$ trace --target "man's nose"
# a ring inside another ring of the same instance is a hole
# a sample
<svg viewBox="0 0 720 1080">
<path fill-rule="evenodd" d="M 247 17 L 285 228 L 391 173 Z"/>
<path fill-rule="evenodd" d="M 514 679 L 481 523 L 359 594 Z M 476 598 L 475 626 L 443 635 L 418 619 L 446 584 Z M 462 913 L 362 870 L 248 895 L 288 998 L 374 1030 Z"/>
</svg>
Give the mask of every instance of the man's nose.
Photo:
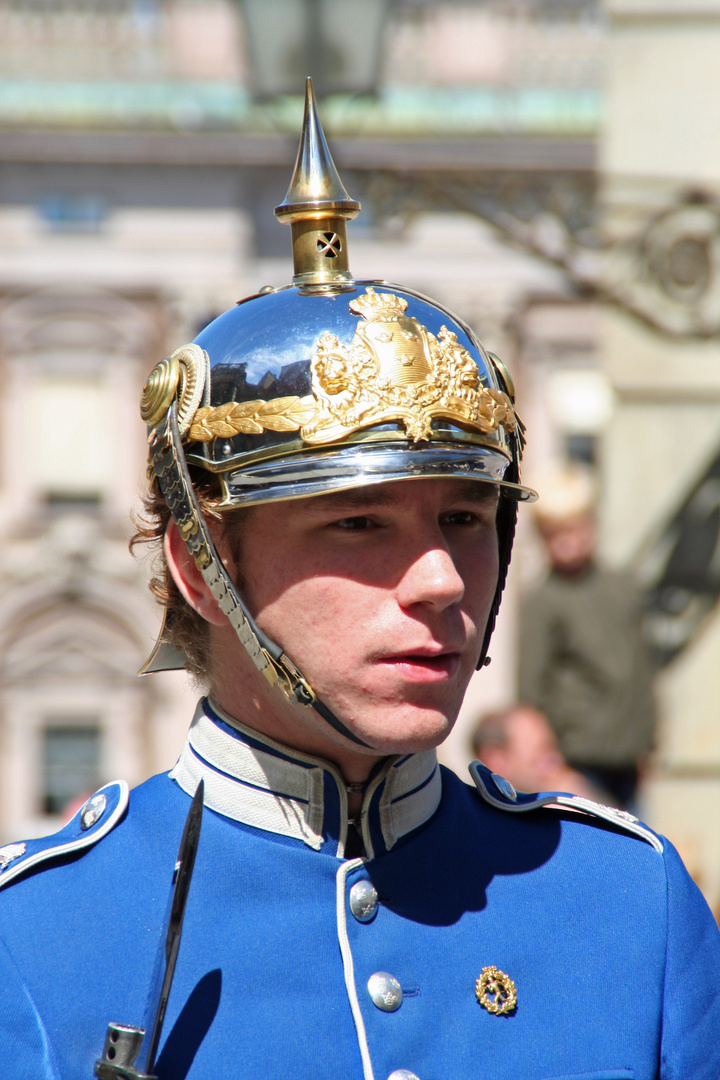
<svg viewBox="0 0 720 1080">
<path fill-rule="evenodd" d="M 441 610 L 458 603 L 463 597 L 465 590 L 465 584 L 456 566 L 451 553 L 443 539 L 438 539 L 433 542 L 421 545 L 408 552 L 408 558 L 404 572 L 398 584 L 396 595 L 399 603 L 403 608 L 408 608 L 415 604 L 422 603 Z"/>
</svg>

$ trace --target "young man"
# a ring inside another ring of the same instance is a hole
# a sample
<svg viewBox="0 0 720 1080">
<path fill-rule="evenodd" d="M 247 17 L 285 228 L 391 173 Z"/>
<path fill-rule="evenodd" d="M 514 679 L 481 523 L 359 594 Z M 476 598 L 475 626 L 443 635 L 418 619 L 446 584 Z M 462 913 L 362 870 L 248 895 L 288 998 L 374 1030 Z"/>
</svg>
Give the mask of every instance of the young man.
<svg viewBox="0 0 720 1080">
<path fill-rule="evenodd" d="M 167 626 L 147 670 L 181 662 L 202 675 L 208 686 L 178 764 L 130 794 L 108 784 L 58 836 L 1 850 L 0 1045 L 4 1078 L 135 1077 L 152 1073 L 162 1080 L 295 1076 L 300 1080 L 468 1080 L 498 1071 L 520 1080 L 715 1080 L 719 1074 L 720 944 L 714 921 L 671 847 L 632 818 L 573 796 L 523 796 L 478 764 L 473 788 L 438 769 L 433 749 L 453 725 L 468 679 L 485 657 L 510 555 L 516 501 L 532 494 L 519 485 L 520 431 L 506 374 L 453 315 L 403 288 L 353 280 L 347 268 L 345 220 L 357 212 L 332 167 L 309 95 L 296 175 L 278 215 L 292 224 L 296 276 L 290 288 L 260 294 L 224 315 L 155 370 L 142 395 L 154 477 L 148 536 L 163 537 L 166 568 L 158 584 L 167 606 Z M 206 806 L 159 1053 L 149 1058 L 141 1026 L 164 920 L 177 841 L 201 779 Z M 139 1056 L 123 1054 L 134 1039 L 142 1040 Z"/>
</svg>

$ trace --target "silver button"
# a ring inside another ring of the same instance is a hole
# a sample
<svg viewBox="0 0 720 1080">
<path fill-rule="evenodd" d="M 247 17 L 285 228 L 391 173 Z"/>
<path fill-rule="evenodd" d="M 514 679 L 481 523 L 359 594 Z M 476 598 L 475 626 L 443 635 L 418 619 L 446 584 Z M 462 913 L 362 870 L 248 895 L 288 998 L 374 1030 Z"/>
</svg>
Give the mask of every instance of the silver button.
<svg viewBox="0 0 720 1080">
<path fill-rule="evenodd" d="M 517 801 L 517 793 L 512 784 L 506 779 L 498 774 L 492 773 L 492 778 L 496 786 L 503 795 L 509 800 L 513 802 Z"/>
<path fill-rule="evenodd" d="M 396 1069 L 388 1076 L 387 1080 L 419 1080 L 416 1074 L 407 1069 Z"/>
<path fill-rule="evenodd" d="M 97 794 L 85 803 L 81 810 L 80 819 L 81 829 L 85 831 L 92 827 L 102 816 L 105 810 L 107 803 L 107 797 L 103 794 Z"/>
<path fill-rule="evenodd" d="M 361 922 L 369 922 L 374 918 L 378 904 L 378 895 L 370 880 L 360 880 L 353 885 L 350 891 L 349 897 L 350 909 L 354 917 Z"/>
<path fill-rule="evenodd" d="M 402 1003 L 403 993 L 399 982 L 391 974 L 384 972 L 375 972 L 368 981 L 368 989 L 372 1001 L 380 1010 L 391 1012 L 397 1010 Z"/>
</svg>

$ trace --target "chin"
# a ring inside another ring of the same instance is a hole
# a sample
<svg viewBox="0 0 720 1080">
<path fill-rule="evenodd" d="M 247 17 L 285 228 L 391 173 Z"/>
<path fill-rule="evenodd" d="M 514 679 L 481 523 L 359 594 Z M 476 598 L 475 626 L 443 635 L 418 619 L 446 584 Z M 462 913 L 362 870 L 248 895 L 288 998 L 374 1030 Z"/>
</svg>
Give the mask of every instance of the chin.
<svg viewBox="0 0 720 1080">
<path fill-rule="evenodd" d="M 418 710 L 412 710 L 412 714 L 396 716 L 391 709 L 385 711 L 382 719 L 376 720 L 370 717 L 352 723 L 352 730 L 367 742 L 375 750 L 384 755 L 422 752 L 437 747 L 448 736 L 454 725 L 455 717 L 451 718 L 444 714 L 429 710 L 422 711 L 421 715 L 417 715 Z"/>
</svg>

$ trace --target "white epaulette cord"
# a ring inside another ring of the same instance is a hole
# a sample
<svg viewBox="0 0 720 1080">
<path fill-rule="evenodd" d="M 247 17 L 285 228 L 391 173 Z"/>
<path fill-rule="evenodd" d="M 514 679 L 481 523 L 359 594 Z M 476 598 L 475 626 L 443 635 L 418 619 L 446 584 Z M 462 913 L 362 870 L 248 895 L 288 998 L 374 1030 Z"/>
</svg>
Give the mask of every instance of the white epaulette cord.
<svg viewBox="0 0 720 1080">
<path fill-rule="evenodd" d="M 0 890 L 32 868 L 65 855 L 88 849 L 111 831 L 123 816 L 128 805 L 129 791 L 127 783 L 121 780 L 109 783 L 90 796 L 69 822 L 58 832 L 52 835 L 9 844 L 0 847 Z"/>
<path fill-rule="evenodd" d="M 598 803 L 583 797 L 566 793 L 550 792 L 531 794 L 516 791 L 508 781 L 492 772 L 479 761 L 473 761 L 468 767 L 478 792 L 489 805 L 510 813 L 523 813 L 543 808 L 567 809 L 606 821 L 647 842 L 659 853 L 663 852 L 662 841 L 653 831 L 640 823 L 638 818 L 627 812 Z"/>
</svg>

